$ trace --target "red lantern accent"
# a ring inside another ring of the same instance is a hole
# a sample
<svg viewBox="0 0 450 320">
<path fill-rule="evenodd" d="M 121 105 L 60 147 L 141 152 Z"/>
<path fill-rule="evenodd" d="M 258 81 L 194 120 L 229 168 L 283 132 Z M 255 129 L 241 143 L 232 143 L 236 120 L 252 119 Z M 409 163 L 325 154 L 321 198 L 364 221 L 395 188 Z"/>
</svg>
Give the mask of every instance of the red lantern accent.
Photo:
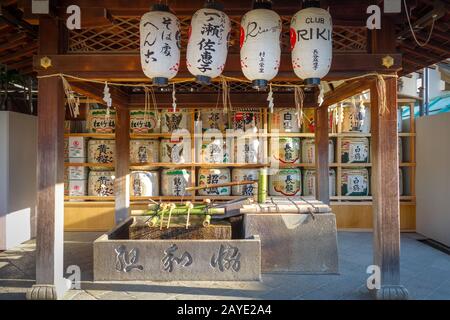
<svg viewBox="0 0 450 320">
<path fill-rule="evenodd" d="M 292 51 L 296 44 L 296 34 L 295 29 L 291 28 L 290 29 L 290 41 L 291 51 Z"/>
<path fill-rule="evenodd" d="M 240 30 L 240 48 L 242 48 L 245 38 L 245 32 L 243 27 L 241 25 Z"/>
</svg>

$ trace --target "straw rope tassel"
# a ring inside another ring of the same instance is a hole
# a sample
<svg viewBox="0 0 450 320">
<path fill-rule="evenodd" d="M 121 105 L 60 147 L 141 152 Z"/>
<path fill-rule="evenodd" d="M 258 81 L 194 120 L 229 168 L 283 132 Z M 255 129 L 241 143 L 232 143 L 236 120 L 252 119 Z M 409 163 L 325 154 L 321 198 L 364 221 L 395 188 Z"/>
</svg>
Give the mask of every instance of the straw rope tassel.
<svg viewBox="0 0 450 320">
<path fill-rule="evenodd" d="M 381 75 L 377 75 L 376 85 L 379 103 L 380 107 L 379 112 L 380 115 L 384 115 L 387 112 L 389 112 L 387 104 L 386 95 L 386 83 L 384 79 Z"/>
</svg>

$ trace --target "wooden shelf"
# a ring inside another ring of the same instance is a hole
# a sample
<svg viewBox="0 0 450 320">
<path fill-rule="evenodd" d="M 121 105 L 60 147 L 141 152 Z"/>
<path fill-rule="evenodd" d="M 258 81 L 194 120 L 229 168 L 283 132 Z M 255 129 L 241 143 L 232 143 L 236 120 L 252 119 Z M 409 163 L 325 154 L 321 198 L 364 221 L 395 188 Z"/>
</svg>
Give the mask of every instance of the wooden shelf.
<svg viewBox="0 0 450 320">
<path fill-rule="evenodd" d="M 74 137 L 81 137 L 99 139 L 115 139 L 115 133 L 67 133 L 63 135 L 65 138 Z"/>
<path fill-rule="evenodd" d="M 103 164 L 97 163 L 71 163 L 65 162 L 64 165 L 66 167 L 100 167 L 111 168 L 115 168 L 115 164 L 113 163 L 101 163 Z"/>
<path fill-rule="evenodd" d="M 151 139 L 166 138 L 170 138 L 174 135 L 171 133 L 148 133 L 144 134 L 130 134 L 130 139 Z M 181 134 L 176 134 L 176 137 L 191 138 L 191 134 L 189 133 L 179 133 Z"/>
<path fill-rule="evenodd" d="M 115 201 L 115 197 L 113 196 L 107 196 L 103 197 L 95 196 L 65 196 L 64 199 L 66 201 L 74 202 L 79 201 Z"/>
</svg>

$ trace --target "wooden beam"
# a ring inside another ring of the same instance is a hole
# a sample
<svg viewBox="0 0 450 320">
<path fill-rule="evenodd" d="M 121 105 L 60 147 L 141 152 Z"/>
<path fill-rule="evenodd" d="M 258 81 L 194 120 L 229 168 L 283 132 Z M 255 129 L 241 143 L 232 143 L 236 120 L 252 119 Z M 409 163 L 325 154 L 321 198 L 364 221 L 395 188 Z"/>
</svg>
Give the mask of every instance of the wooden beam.
<svg viewBox="0 0 450 320">
<path fill-rule="evenodd" d="M 64 93 L 61 81 L 57 78 L 47 78 L 38 80 L 39 93 L 38 100 L 38 156 L 37 177 L 38 183 L 37 206 L 36 262 L 36 283 L 27 293 L 27 299 L 61 299 L 70 286 L 70 282 L 63 278 L 64 258 L 63 252 L 64 226 Z M 40 53 L 45 54 L 57 54 L 62 26 L 59 22 L 49 17 L 42 17 L 40 21 Z"/>
<path fill-rule="evenodd" d="M 52 62 L 52 66 L 47 69 L 40 67 L 40 58 L 43 56 L 34 56 L 34 64 L 35 70 L 41 74 L 64 73 L 86 78 L 105 79 L 110 81 L 123 80 L 146 82 L 151 81 L 143 74 L 139 54 L 106 54 L 102 55 L 90 54 L 79 54 L 75 55 L 48 55 Z M 333 56 L 333 60 L 330 72 L 323 80 L 335 80 L 375 72 L 385 73 L 399 71 L 402 66 L 401 54 L 390 54 L 394 59 L 394 65 L 389 68 L 382 66 L 382 60 L 387 54 L 352 54 L 350 57 L 348 54 L 336 53 Z M 244 78 L 241 69 L 239 53 L 230 53 L 227 60 L 224 75 L 234 77 Z M 282 54 L 282 59 L 279 73 L 275 80 L 298 80 L 292 69 L 291 58 L 291 54 Z M 194 77 L 187 71 L 185 55 L 181 59 L 180 70 L 176 79 L 188 79 Z"/>
<path fill-rule="evenodd" d="M 26 44 L 28 45 L 15 52 L 10 54 L 5 54 L 1 56 L 0 57 L 0 63 L 4 64 L 10 61 L 13 61 L 18 59 L 24 56 L 26 56 L 34 52 L 37 52 L 37 43 L 34 43 L 30 44 Z M 32 57 L 30 57 L 30 62 L 32 61 Z"/>
<path fill-rule="evenodd" d="M 15 48 L 24 44 L 27 42 L 27 35 L 23 33 L 21 33 L 8 37 L 5 41 L 5 42 L 0 45 L 0 52 Z"/>
<path fill-rule="evenodd" d="M 323 105 L 315 109 L 315 121 L 316 125 L 315 132 L 315 149 L 316 171 L 316 198 L 326 204 L 330 204 L 329 183 L 330 176 L 329 175 L 329 146 L 328 115 L 328 106 Z"/>
<path fill-rule="evenodd" d="M 176 96 L 178 104 L 184 107 L 208 108 L 215 107 L 219 97 L 219 103 L 221 100 L 217 93 L 197 93 L 177 93 Z M 254 107 L 267 107 L 268 105 L 267 99 L 268 93 L 266 92 L 243 92 L 241 93 L 231 93 L 230 98 L 232 105 L 236 107 L 248 107 L 250 103 Z M 275 107 L 288 107 L 293 106 L 295 102 L 294 97 L 294 93 L 282 93 L 274 92 L 274 99 Z M 163 107 L 169 107 L 173 104 L 171 91 L 167 93 L 155 93 L 158 106 Z M 129 107 L 140 107 L 144 106 L 144 94 L 134 94 L 130 96 Z M 315 107 L 317 102 L 317 94 L 306 94 L 306 98 L 304 104 L 305 108 Z"/>
<path fill-rule="evenodd" d="M 129 124 L 130 120 L 128 107 L 124 106 L 117 107 L 116 129 L 115 133 L 116 139 L 116 157 L 115 161 L 116 167 L 114 186 L 115 196 L 115 221 L 116 225 L 127 219 L 130 213 L 130 181 L 129 158 L 130 151 L 129 140 Z"/>
<path fill-rule="evenodd" d="M 362 79 L 343 84 L 337 87 L 333 91 L 329 91 L 324 97 L 324 101 L 322 105 L 327 106 L 327 107 L 337 103 L 346 99 L 362 92 L 369 89 L 372 80 L 368 79 Z"/>
<path fill-rule="evenodd" d="M 69 78 L 69 82 L 73 90 L 78 93 L 90 98 L 99 103 L 103 103 L 103 94 L 104 86 L 99 84 L 87 82 L 73 81 L 72 82 Z M 117 104 L 122 106 L 126 106 L 129 102 L 129 98 L 127 93 L 117 87 L 113 86 L 109 86 L 111 96 L 113 101 L 113 105 Z"/>
<path fill-rule="evenodd" d="M 106 8 L 115 16 L 140 16 L 149 11 L 151 3 L 145 0 L 133 0 L 132 5 L 128 5 L 120 0 L 100 0 L 96 1 L 82 0 L 61 0 L 58 4 L 60 15 L 64 12 L 68 5 L 75 4 L 81 7 L 82 12 L 95 8 Z M 328 9 L 332 13 L 334 25 L 338 22 L 347 23 L 364 26 L 366 19 L 366 9 L 371 4 L 371 0 L 362 0 L 358 1 L 352 0 L 321 0 L 322 8 Z M 192 16 L 196 11 L 204 6 L 204 0 L 191 0 L 189 1 L 173 1 L 169 2 L 171 10 L 178 16 Z M 244 14 L 252 9 L 253 0 L 228 0 L 220 2 L 224 5 L 224 11 L 230 16 L 235 16 L 242 17 Z M 283 16 L 292 16 L 301 9 L 301 3 L 290 0 L 278 0 L 273 2 L 273 10 Z"/>
</svg>

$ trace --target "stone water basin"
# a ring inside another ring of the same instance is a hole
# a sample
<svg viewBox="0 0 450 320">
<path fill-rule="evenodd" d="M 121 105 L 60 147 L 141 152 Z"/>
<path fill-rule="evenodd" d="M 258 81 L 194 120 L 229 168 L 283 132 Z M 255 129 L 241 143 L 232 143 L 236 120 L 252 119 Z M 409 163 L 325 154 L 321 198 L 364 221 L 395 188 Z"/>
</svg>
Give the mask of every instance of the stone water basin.
<svg viewBox="0 0 450 320">
<path fill-rule="evenodd" d="M 151 239 L 154 235 L 159 233 L 160 238 L 165 238 L 160 229 L 155 232 L 140 232 L 145 239 L 130 239 L 130 227 L 142 225 L 142 219 L 148 219 L 148 217 L 131 217 L 94 241 L 94 281 L 131 281 L 136 280 L 147 281 L 212 281 L 258 281 L 261 277 L 261 243 L 258 235 L 252 235 L 246 238 L 239 238 L 235 235 L 241 232 L 232 232 L 233 236 L 229 237 L 227 232 L 222 233 L 222 239 L 185 239 L 175 236 L 175 240 L 169 236 L 164 239 Z M 174 220 L 172 227 L 177 228 L 178 221 Z M 233 230 L 241 227 L 232 225 Z M 192 228 L 194 233 L 195 221 Z M 226 228 L 226 223 L 222 226 Z M 179 231 L 179 235 L 184 233 Z"/>
</svg>

